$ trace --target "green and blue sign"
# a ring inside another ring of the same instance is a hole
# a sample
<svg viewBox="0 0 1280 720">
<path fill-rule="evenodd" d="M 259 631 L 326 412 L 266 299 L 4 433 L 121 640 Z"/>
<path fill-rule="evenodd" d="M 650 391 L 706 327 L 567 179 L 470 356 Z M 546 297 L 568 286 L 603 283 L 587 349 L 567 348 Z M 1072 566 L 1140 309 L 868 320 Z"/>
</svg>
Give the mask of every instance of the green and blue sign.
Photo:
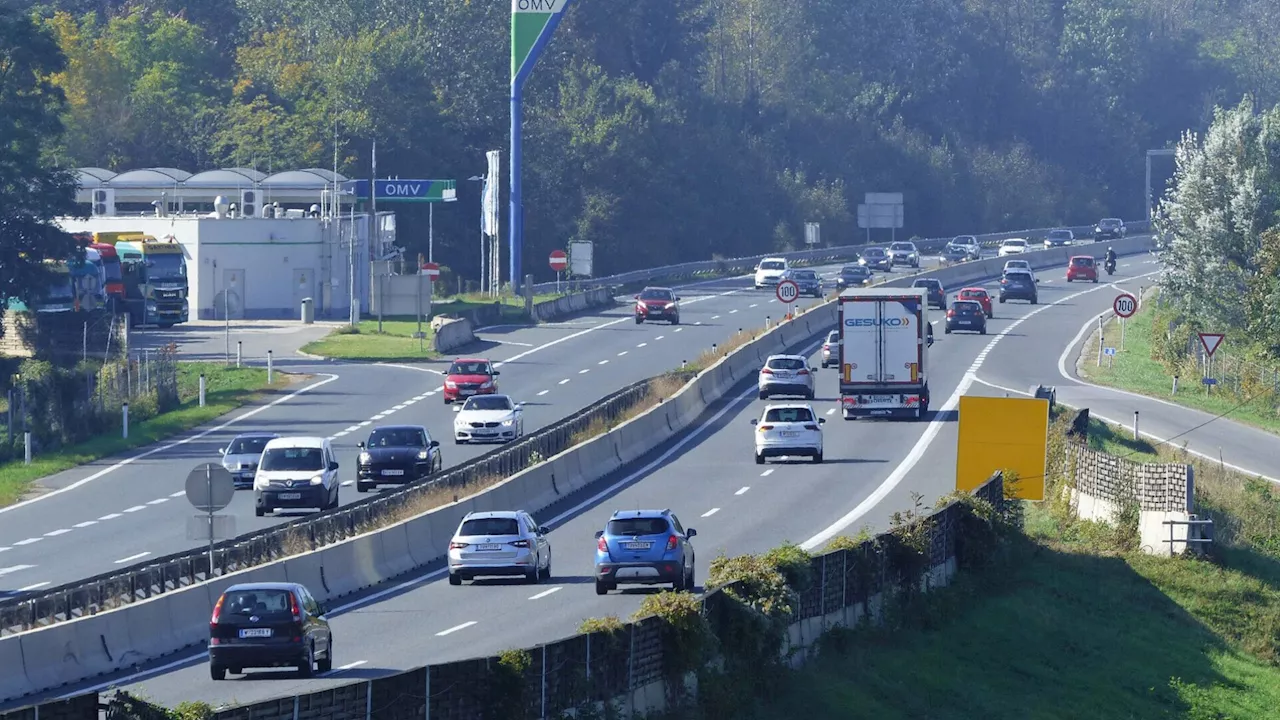
<svg viewBox="0 0 1280 720">
<path fill-rule="evenodd" d="M 381 179 L 374 181 L 376 199 L 380 202 L 456 202 L 456 180 L 410 179 L 400 179 Z M 351 192 L 359 200 L 370 200 L 370 182 L 367 178 L 344 182 L 341 188 L 346 192 Z"/>
</svg>

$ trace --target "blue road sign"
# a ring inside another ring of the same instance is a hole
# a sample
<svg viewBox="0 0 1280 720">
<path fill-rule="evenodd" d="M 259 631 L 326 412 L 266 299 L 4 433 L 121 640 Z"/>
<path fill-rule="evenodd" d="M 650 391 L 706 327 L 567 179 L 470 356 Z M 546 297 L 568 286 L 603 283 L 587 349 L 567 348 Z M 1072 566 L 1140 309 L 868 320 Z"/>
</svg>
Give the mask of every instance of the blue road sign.
<svg viewBox="0 0 1280 720">
<path fill-rule="evenodd" d="M 1207 377 L 1202 379 L 1202 383 L 1205 385 L 1217 385 L 1217 379 Z"/>
<path fill-rule="evenodd" d="M 379 202 L 456 202 L 456 180 L 409 179 L 380 179 L 374 182 Z M 369 199 L 369 179 L 359 179 L 346 182 L 342 186 L 344 191 L 353 192 L 358 199 L 365 200 Z"/>
<path fill-rule="evenodd" d="M 1116 348 L 1112 347 L 1105 347 L 1103 353 L 1107 356 L 1112 356 L 1117 355 Z"/>
</svg>

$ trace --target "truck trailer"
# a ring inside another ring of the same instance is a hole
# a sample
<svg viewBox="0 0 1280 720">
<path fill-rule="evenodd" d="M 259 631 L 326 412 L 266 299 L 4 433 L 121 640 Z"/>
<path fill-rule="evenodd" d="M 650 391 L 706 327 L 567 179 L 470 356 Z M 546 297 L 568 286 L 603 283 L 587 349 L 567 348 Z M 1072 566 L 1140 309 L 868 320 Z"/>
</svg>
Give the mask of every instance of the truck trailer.
<svg viewBox="0 0 1280 720">
<path fill-rule="evenodd" d="M 930 397 L 928 378 L 928 354 L 932 341 L 926 290 L 922 288 L 855 288 L 844 291 L 839 297 L 838 316 L 840 335 L 839 353 L 841 408 L 846 421 L 861 417 L 910 417 L 924 419 L 928 412 Z"/>
</svg>

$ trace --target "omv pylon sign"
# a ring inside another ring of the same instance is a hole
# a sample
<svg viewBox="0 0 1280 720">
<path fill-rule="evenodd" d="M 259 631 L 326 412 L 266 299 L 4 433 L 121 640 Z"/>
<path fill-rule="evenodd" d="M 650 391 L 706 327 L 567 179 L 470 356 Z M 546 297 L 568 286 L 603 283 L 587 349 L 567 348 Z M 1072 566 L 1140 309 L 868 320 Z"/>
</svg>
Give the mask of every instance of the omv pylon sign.
<svg viewBox="0 0 1280 720">
<path fill-rule="evenodd" d="M 563 13 L 570 0 L 512 0 L 512 82 L 516 82 L 518 78 L 528 74 L 532 67 L 536 63 L 542 47 L 554 29 L 552 19 Z"/>
</svg>

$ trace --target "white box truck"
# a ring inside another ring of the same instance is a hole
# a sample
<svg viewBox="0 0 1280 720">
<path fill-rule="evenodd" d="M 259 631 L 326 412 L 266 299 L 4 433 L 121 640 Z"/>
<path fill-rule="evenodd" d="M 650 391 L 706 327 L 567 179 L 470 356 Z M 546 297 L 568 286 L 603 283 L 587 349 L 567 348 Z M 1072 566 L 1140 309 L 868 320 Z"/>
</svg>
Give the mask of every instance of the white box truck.
<svg viewBox="0 0 1280 720">
<path fill-rule="evenodd" d="M 880 288 L 852 288 L 840 294 L 838 310 L 840 333 L 840 388 L 843 417 L 847 420 L 863 417 L 925 417 L 929 408 L 928 353 L 932 340 L 926 292 L 924 288 Z"/>
</svg>

